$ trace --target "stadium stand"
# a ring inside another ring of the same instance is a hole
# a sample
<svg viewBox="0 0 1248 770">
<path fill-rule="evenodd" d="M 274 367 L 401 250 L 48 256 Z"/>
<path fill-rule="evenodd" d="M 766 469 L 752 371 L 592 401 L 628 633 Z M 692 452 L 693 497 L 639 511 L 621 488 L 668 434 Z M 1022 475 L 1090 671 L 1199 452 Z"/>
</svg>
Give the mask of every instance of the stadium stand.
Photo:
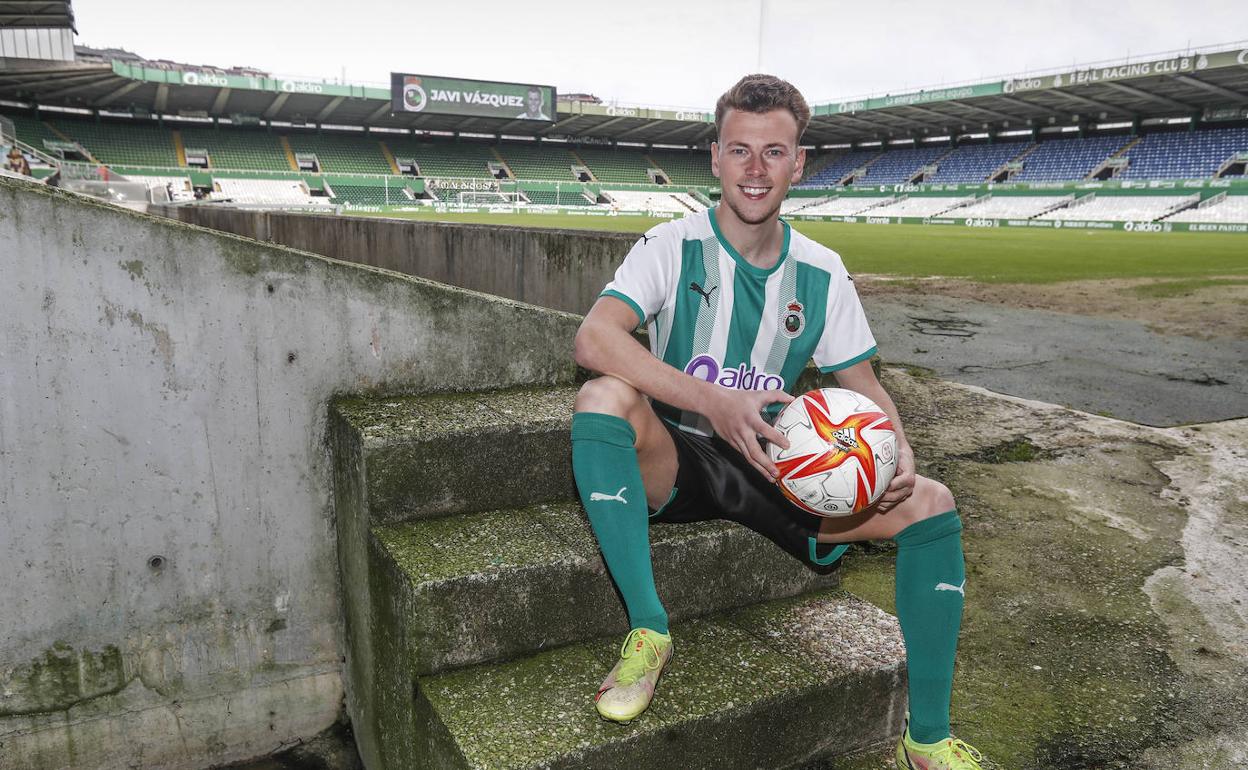
<svg viewBox="0 0 1248 770">
<path fill-rule="evenodd" d="M 994 195 L 983 198 L 971 205 L 958 209 L 957 216 L 981 218 L 1026 219 L 1035 217 L 1058 206 L 1062 206 L 1073 200 L 1073 195 L 1027 196 L 1016 196 Z"/>
<path fill-rule="evenodd" d="M 1129 166 L 1119 174 L 1118 178 L 1135 179 L 1191 179 L 1212 177 L 1226 160 L 1238 152 L 1248 152 L 1248 128 L 1232 128 L 1148 134 L 1124 154 L 1130 161 Z"/>
<path fill-rule="evenodd" d="M 604 189 L 603 193 L 614 201 L 613 207 L 625 211 L 654 211 L 687 213 L 701 210 L 705 207 L 695 201 L 686 194 L 675 194 L 659 191 L 629 191 Z"/>
<path fill-rule="evenodd" d="M 961 216 L 961 206 L 973 201 L 974 196 L 948 197 L 916 197 L 912 196 L 900 199 L 893 203 L 878 207 L 871 211 L 871 215 L 907 217 L 933 217 L 953 210 L 953 215 Z"/>
<path fill-rule="evenodd" d="M 951 154 L 940 160 L 937 172 L 925 181 L 931 183 L 957 183 L 970 184 L 986 181 L 989 175 L 1026 150 L 1032 143 L 1020 141 L 989 144 L 962 145 Z"/>
<path fill-rule="evenodd" d="M 781 215 L 787 215 L 797 213 L 809 208 L 825 203 L 830 199 L 827 197 L 818 197 L 814 198 L 788 198 L 781 203 Z"/>
<path fill-rule="evenodd" d="M 827 186 L 836 185 L 850 173 L 867 164 L 883 153 L 878 149 L 868 149 L 844 153 L 829 163 L 815 174 L 804 179 L 799 186 L 803 187 L 814 186 Z"/>
<path fill-rule="evenodd" d="M 1135 221 L 1151 221 L 1161 218 L 1181 206 L 1190 204 L 1200 197 L 1198 195 L 1176 196 L 1093 196 L 1089 195 L 1076 201 L 1071 205 L 1040 215 L 1036 219 L 1057 220 Z"/>
<path fill-rule="evenodd" d="M 100 162 L 110 165 L 157 167 L 178 167 L 179 164 L 171 131 L 154 125 L 135 122 L 117 123 L 109 121 L 96 122 L 59 119 L 52 121 L 47 121 L 48 125 L 81 145 Z"/>
<path fill-rule="evenodd" d="M 836 197 L 826 202 L 803 210 L 802 214 L 821 215 L 857 215 L 895 200 L 895 196 L 879 197 L 855 197 Z"/>
<path fill-rule="evenodd" d="M 653 161 L 655 166 L 667 173 L 671 184 L 681 186 L 719 186 L 719 180 L 711 173 L 709 152 L 696 150 L 690 152 L 666 150 L 653 150 L 645 156 Z"/>
<path fill-rule="evenodd" d="M 316 155 L 322 172 L 380 174 L 392 174 L 396 171 L 387 160 L 376 137 L 329 134 L 293 133 L 286 137 L 295 155 L 312 153 Z"/>
<path fill-rule="evenodd" d="M 308 205 L 320 203 L 330 203 L 326 198 L 313 198 L 303 180 L 271 180 L 215 178 L 212 199 L 229 199 L 236 203 L 257 204 L 285 204 Z"/>
<path fill-rule="evenodd" d="M 1169 217 L 1164 221 L 1183 222 L 1222 223 L 1248 223 L 1248 195 L 1241 195 L 1235 196 L 1223 195 L 1210 199 L 1207 203 L 1181 211 Z"/>
<path fill-rule="evenodd" d="M 652 166 L 640 152 L 622 149 L 577 148 L 574 152 L 584 163 L 598 181 L 609 183 L 634 183 L 647 184 L 651 183 L 646 170 Z"/>
<path fill-rule="evenodd" d="M 575 180 L 572 170 L 572 165 L 579 165 L 567 149 L 560 147 L 546 147 L 508 144 L 499 146 L 498 150 L 517 179 L 565 181 Z"/>
<path fill-rule="evenodd" d="M 594 201 L 578 190 L 527 190 L 523 193 L 529 200 L 531 204 L 551 206 L 576 206 L 593 205 Z"/>
<path fill-rule="evenodd" d="M 328 176 L 325 180 L 334 196 L 329 199 L 332 203 L 374 206 L 408 202 L 412 200 L 410 193 L 403 184 L 403 180 L 394 178 L 340 177 Z"/>
<path fill-rule="evenodd" d="M 1058 181 L 1083 179 L 1110 156 L 1133 140 L 1134 136 L 1116 135 L 1094 137 L 1051 139 L 1043 142 L 1023 160 L 1023 171 L 1010 180 L 1015 182 L 1034 181 Z"/>
<path fill-rule="evenodd" d="M 41 151 L 47 151 L 47 145 L 43 144 L 45 139 L 54 142 L 64 142 L 63 138 L 51 130 L 43 121 L 22 115 L 4 115 L 12 120 L 17 138 L 22 142 Z"/>
<path fill-rule="evenodd" d="M 409 137 L 392 136 L 383 141 L 396 159 L 406 158 L 414 160 L 418 164 L 421 177 L 487 178 L 492 178 L 488 163 L 499 161 L 488 145 L 465 143 L 415 141 Z"/>
<path fill-rule="evenodd" d="M 176 202 L 194 200 L 194 193 L 189 176 L 141 175 L 130 175 L 130 181 L 143 183 L 148 189 L 160 188 L 171 194 L 169 199 Z"/>
<path fill-rule="evenodd" d="M 277 136 L 263 131 L 223 127 L 215 128 L 186 128 L 181 130 L 181 141 L 185 148 L 202 149 L 207 152 L 211 169 L 291 171 L 291 166 Z"/>
<path fill-rule="evenodd" d="M 862 181 L 869 184 L 888 183 L 907 183 L 920 171 L 923 166 L 931 164 L 950 152 L 951 148 L 945 144 L 940 146 L 917 147 L 888 151 L 868 167 Z"/>
</svg>

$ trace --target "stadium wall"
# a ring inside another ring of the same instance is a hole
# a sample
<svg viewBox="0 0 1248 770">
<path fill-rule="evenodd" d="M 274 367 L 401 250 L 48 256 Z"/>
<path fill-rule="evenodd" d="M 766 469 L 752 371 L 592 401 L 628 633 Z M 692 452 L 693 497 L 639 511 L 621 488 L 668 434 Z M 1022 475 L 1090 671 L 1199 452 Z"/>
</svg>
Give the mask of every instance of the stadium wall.
<svg viewBox="0 0 1248 770">
<path fill-rule="evenodd" d="M 187 222 L 264 241 L 270 241 L 334 258 L 383 268 L 549 308 L 583 314 L 588 310 L 638 237 L 630 234 L 392 220 L 373 218 L 257 211 L 203 206 L 157 206 L 151 211 Z"/>
<path fill-rule="evenodd" d="M 575 317 L 109 207 L 30 183 L 0 178 L 0 270 L 9 286 L 0 309 L 0 558 L 7 567 L 0 592 L 0 769 L 193 768 L 257 757 L 314 735 L 340 718 L 344 693 L 342 625 L 327 430 L 327 402 L 335 393 L 449 390 L 571 381 Z"/>
</svg>

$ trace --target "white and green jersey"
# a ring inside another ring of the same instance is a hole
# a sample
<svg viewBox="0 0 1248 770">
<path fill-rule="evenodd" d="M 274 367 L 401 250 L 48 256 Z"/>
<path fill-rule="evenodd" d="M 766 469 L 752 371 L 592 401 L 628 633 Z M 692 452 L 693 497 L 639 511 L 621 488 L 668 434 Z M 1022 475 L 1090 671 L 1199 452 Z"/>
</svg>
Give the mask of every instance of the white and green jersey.
<svg viewBox="0 0 1248 770">
<path fill-rule="evenodd" d="M 782 224 L 784 233 L 780 257 L 775 266 L 765 270 L 748 263 L 721 234 L 712 209 L 653 227 L 633 247 L 602 294 L 625 301 L 648 328 L 651 352 L 664 362 L 694 376 L 729 388 L 755 390 L 780 388 L 791 393 L 799 375 L 811 357 L 822 372 L 832 372 L 865 360 L 877 350 L 855 288 L 838 254 Z M 656 413 L 685 430 L 705 436 L 712 433 L 709 421 L 701 415 L 655 402 Z"/>
</svg>

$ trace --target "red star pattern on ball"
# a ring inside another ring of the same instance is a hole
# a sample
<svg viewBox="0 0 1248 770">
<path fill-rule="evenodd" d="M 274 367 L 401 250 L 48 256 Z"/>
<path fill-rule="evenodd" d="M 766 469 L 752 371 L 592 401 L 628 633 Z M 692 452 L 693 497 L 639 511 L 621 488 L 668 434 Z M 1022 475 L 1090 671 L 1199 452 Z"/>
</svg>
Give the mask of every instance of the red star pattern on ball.
<svg viewBox="0 0 1248 770">
<path fill-rule="evenodd" d="M 870 447 L 861 438 L 861 431 L 870 428 L 893 430 L 890 418 L 881 411 L 854 412 L 838 424 L 830 418 L 827 402 L 820 391 L 813 391 L 803 397 L 803 406 L 816 432 L 829 446 L 824 452 L 801 455 L 776 462 L 781 478 L 801 479 L 817 475 L 839 467 L 850 459 L 857 459 L 856 489 L 853 510 L 859 512 L 868 505 L 874 492 L 876 473 L 875 459 Z M 838 439 L 837 432 L 852 438 L 849 442 Z M 785 489 L 786 496 L 792 499 L 796 498 Z"/>
</svg>

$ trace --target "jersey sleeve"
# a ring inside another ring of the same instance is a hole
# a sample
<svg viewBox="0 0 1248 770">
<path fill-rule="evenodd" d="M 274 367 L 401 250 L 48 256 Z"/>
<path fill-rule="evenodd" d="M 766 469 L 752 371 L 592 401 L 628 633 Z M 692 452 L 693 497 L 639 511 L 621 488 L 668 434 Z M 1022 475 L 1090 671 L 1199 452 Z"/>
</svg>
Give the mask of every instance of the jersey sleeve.
<svg viewBox="0 0 1248 770">
<path fill-rule="evenodd" d="M 838 257 L 830 278 L 823 335 L 813 354 L 814 363 L 822 373 L 829 373 L 846 368 L 869 358 L 877 352 L 877 346 L 851 277 Z"/>
<path fill-rule="evenodd" d="M 658 313 L 669 294 L 669 290 L 673 277 L 673 270 L 680 267 L 671 252 L 671 244 L 677 242 L 669 228 L 659 225 L 646 233 L 632 248 L 600 296 L 610 296 L 622 300 L 632 308 L 637 315 L 639 325 L 644 324 Z"/>
</svg>

